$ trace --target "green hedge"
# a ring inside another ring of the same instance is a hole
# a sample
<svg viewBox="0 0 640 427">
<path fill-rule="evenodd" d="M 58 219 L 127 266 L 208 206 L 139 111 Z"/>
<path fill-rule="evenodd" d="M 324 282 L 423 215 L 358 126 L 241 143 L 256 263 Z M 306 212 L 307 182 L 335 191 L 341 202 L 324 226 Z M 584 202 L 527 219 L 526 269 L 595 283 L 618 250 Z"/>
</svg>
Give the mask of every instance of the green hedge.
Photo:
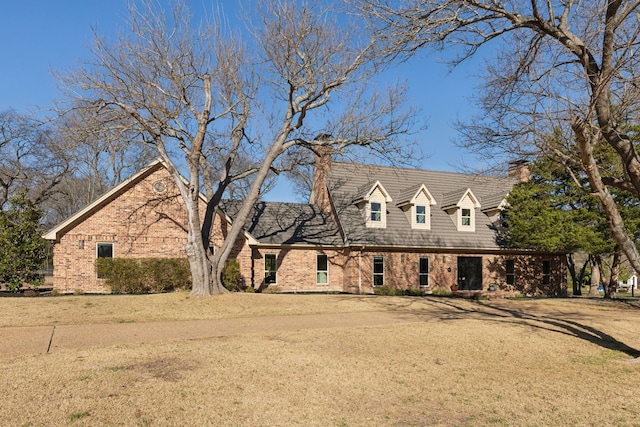
<svg viewBox="0 0 640 427">
<path fill-rule="evenodd" d="M 161 293 L 191 288 L 191 275 L 188 260 L 179 258 L 151 258 L 135 259 L 113 258 L 98 258 L 96 264 L 97 273 L 99 278 L 105 279 L 105 283 L 112 293 L 121 294 Z"/>
<path fill-rule="evenodd" d="M 411 288 L 407 289 L 401 289 L 395 288 L 388 286 L 374 286 L 374 295 L 393 296 L 424 296 L 425 294 L 424 290 Z"/>
</svg>

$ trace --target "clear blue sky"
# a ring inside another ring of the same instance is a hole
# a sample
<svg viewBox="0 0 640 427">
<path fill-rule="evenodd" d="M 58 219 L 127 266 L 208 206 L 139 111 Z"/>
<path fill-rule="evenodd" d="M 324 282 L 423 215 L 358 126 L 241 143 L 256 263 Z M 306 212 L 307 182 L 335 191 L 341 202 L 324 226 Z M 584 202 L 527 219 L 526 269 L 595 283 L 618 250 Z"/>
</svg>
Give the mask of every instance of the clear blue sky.
<svg viewBox="0 0 640 427">
<path fill-rule="evenodd" d="M 58 94 L 55 80 L 50 71 L 73 68 L 78 61 L 88 56 L 88 47 L 92 41 L 92 29 L 107 35 L 125 27 L 126 0 L 0 0 L 0 111 L 11 108 L 24 113 L 40 108 L 49 108 Z M 474 113 L 472 98 L 478 82 L 473 76 L 478 70 L 473 69 L 483 63 L 477 59 L 449 73 L 447 66 L 425 56 L 397 66 L 385 74 L 388 78 L 406 80 L 408 85 L 409 103 L 419 107 L 428 119 L 428 129 L 417 136 L 425 158 L 421 166 L 426 169 L 456 171 L 462 162 L 467 166 L 480 168 L 481 164 L 471 155 L 462 152 L 452 143 L 458 136 L 452 125 L 457 118 L 467 119 Z M 190 0 L 192 11 L 196 14 L 202 11 L 221 8 L 229 14 L 229 19 L 233 20 L 235 0 Z M 277 193 L 287 191 L 277 189 L 267 198 L 275 200 L 283 200 Z"/>
</svg>

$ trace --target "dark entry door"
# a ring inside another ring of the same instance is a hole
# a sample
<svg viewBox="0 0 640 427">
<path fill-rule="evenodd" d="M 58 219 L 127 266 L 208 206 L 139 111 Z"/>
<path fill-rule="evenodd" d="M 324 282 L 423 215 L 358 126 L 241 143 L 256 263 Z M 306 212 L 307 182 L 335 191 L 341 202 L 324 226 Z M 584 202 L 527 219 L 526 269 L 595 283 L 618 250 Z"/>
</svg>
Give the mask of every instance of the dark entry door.
<svg viewBox="0 0 640 427">
<path fill-rule="evenodd" d="M 482 257 L 458 257 L 458 285 L 460 290 L 482 290 Z"/>
</svg>

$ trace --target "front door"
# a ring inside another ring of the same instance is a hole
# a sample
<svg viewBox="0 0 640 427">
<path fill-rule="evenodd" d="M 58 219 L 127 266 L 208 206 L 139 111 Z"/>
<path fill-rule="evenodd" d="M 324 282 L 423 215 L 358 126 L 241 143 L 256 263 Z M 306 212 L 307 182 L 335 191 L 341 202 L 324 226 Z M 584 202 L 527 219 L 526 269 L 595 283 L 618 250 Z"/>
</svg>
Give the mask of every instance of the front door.
<svg viewBox="0 0 640 427">
<path fill-rule="evenodd" d="M 459 290 L 482 290 L 482 257 L 458 257 L 458 282 Z"/>
</svg>

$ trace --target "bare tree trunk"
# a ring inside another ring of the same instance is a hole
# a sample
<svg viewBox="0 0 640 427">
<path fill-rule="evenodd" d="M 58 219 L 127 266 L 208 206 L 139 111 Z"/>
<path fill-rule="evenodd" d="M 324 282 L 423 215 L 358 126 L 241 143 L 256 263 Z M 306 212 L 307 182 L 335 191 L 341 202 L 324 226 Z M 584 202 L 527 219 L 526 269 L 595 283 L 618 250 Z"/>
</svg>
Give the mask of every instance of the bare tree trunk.
<svg viewBox="0 0 640 427">
<path fill-rule="evenodd" d="M 607 218 L 607 222 L 611 231 L 612 237 L 620 247 L 621 251 L 625 254 L 629 262 L 636 271 L 640 271 L 640 254 L 635 244 L 628 235 L 622 218 L 618 209 L 615 201 L 603 183 L 601 175 L 593 154 L 594 143 L 591 140 L 595 137 L 589 133 L 584 122 L 577 118 L 572 121 L 572 128 L 576 137 L 581 156 L 583 168 L 587 175 L 593 192 L 600 199 Z"/>
<path fill-rule="evenodd" d="M 599 287 L 602 283 L 602 268 L 601 257 L 598 255 L 591 255 L 591 270 L 590 287 L 588 295 L 590 297 L 599 297 Z"/>
<path fill-rule="evenodd" d="M 621 261 L 622 257 L 619 251 L 616 251 L 613 256 L 611 268 L 611 272 L 608 283 L 604 288 L 604 295 L 605 299 L 615 299 L 617 290 L 618 282 L 620 274 Z"/>
<path fill-rule="evenodd" d="M 246 223 L 253 208 L 258 201 L 260 196 L 260 190 L 269 173 L 271 167 L 276 158 L 287 148 L 285 142 L 285 135 L 281 135 L 274 143 L 269 150 L 261 166 L 255 175 L 254 180 L 242 206 L 240 210 L 235 217 L 232 226 L 227 235 L 218 253 L 214 255 L 212 263 L 212 271 L 211 278 L 213 287 L 223 287 L 221 283 L 221 276 L 223 268 L 244 225 Z"/>
<path fill-rule="evenodd" d="M 200 230 L 198 198 L 189 197 L 187 200 L 185 197 L 188 220 L 188 226 L 187 243 L 185 246 L 185 251 L 190 267 L 192 278 L 192 289 L 191 294 L 195 296 L 208 296 L 212 294 L 211 288 L 209 285 L 210 268 Z"/>
<path fill-rule="evenodd" d="M 572 252 L 566 255 L 568 269 L 572 280 L 573 295 L 578 296 L 582 295 L 581 289 L 582 283 L 588 262 L 588 260 L 584 262 L 579 274 L 576 273 L 576 267 L 574 258 Z"/>
</svg>

